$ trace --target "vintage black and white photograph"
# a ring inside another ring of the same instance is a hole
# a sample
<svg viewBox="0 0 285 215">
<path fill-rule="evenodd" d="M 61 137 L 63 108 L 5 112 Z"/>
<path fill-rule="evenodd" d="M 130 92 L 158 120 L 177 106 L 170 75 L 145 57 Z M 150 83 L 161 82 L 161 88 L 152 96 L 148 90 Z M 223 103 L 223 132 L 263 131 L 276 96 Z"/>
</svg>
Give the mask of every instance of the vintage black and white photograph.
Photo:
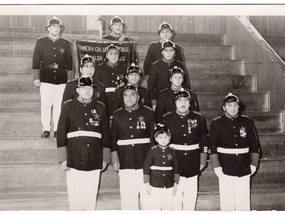
<svg viewBox="0 0 285 215">
<path fill-rule="evenodd" d="M 268 5 L 173 4 L 87 4 L 0 4 L 0 212 L 11 211 L 87 211 L 201 211 L 213 212 L 224 211 L 285 211 L 285 4 Z"/>
</svg>

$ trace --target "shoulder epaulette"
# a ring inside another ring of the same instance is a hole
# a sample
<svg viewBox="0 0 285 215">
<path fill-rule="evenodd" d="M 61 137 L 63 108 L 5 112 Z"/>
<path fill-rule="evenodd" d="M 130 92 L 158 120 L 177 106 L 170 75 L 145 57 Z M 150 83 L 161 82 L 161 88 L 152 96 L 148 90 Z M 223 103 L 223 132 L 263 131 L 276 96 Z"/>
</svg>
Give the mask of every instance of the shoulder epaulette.
<svg viewBox="0 0 285 215">
<path fill-rule="evenodd" d="M 245 115 L 240 115 L 243 117 L 251 119 L 249 116 Z"/>
<path fill-rule="evenodd" d="M 152 111 L 152 110 L 149 106 L 143 105 L 144 107 Z"/>
<path fill-rule="evenodd" d="M 175 151 L 175 147 L 174 149 L 170 144 L 169 147 L 170 149 Z"/>
<path fill-rule="evenodd" d="M 63 104 L 65 104 L 72 101 L 72 99 L 68 99 L 70 100 L 66 100 Z"/>
<path fill-rule="evenodd" d="M 193 110 L 192 112 L 198 115 L 202 116 L 203 115 L 199 112 Z"/>
<path fill-rule="evenodd" d="M 119 111 L 123 109 L 123 107 L 122 107 L 118 108 L 118 109 L 114 111 L 114 114 Z"/>
<path fill-rule="evenodd" d="M 155 44 L 159 42 L 157 42 L 152 42 L 149 44 Z"/>
<path fill-rule="evenodd" d="M 105 104 L 101 101 L 95 100 L 100 104 L 102 104 L 105 108 Z"/>
<path fill-rule="evenodd" d="M 104 87 L 106 86 L 101 82 L 97 80 L 96 82 L 100 85 L 102 85 Z"/>
<path fill-rule="evenodd" d="M 162 116 L 164 117 L 171 114 L 173 112 L 171 111 L 166 113 Z"/>
<path fill-rule="evenodd" d="M 71 43 L 71 40 L 66 38 L 61 37 L 61 39 L 65 40 Z"/>
<path fill-rule="evenodd" d="M 37 40 L 43 39 L 48 37 L 47 36 L 43 36 L 41 38 L 40 36 Z"/>
<path fill-rule="evenodd" d="M 166 88 L 164 89 L 163 89 L 159 92 L 161 93 L 168 90 L 170 88 Z"/>
<path fill-rule="evenodd" d="M 152 65 L 156 64 L 160 61 L 158 60 L 154 62 L 153 63 Z"/>
<path fill-rule="evenodd" d="M 98 66 L 96 67 L 101 66 L 105 63 L 101 63 L 97 65 Z"/>
<path fill-rule="evenodd" d="M 179 61 L 180 60 L 175 60 L 178 62 L 184 65 L 183 62 Z"/>
<path fill-rule="evenodd" d="M 221 116 L 217 116 L 219 117 L 216 117 L 211 121 L 215 121 L 221 118 Z"/>
<path fill-rule="evenodd" d="M 157 145 L 153 146 L 151 148 L 153 151 L 156 147 L 157 149 Z"/>
</svg>

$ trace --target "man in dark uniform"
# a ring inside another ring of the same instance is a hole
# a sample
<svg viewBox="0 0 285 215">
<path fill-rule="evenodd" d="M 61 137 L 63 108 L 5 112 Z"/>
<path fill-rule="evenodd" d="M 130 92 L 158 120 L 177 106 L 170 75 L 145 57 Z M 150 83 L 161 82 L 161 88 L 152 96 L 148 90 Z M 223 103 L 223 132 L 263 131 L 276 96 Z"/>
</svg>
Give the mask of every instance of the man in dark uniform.
<svg viewBox="0 0 285 215">
<path fill-rule="evenodd" d="M 163 43 L 166 41 L 172 40 L 173 35 L 174 31 L 171 25 L 165 21 L 159 26 L 158 33 L 160 37 L 160 41 L 151 43 L 149 46 L 147 53 L 145 58 L 143 67 L 145 75 L 149 75 L 151 65 L 155 62 L 162 59 L 163 56 L 162 55 L 160 50 Z M 175 60 L 177 60 L 183 62 L 183 58 L 181 49 L 179 45 L 177 44 L 175 44 L 177 51 L 175 55 Z"/>
<path fill-rule="evenodd" d="M 54 16 L 48 22 L 46 29 L 49 33 L 47 37 L 38 38 L 34 49 L 32 65 L 34 85 L 40 89 L 41 101 L 41 119 L 43 130 L 41 137 L 45 138 L 49 137 L 51 128 L 51 112 L 53 116 L 53 124 L 54 136 L 56 136 L 58 121 L 61 109 L 62 97 L 67 81 L 73 80 L 73 70 L 72 72 L 73 62 L 70 42 L 60 37 L 60 31 L 63 26 L 62 22 L 58 18 Z"/>
<path fill-rule="evenodd" d="M 96 72 L 94 76 L 95 81 L 99 81 L 100 82 L 105 86 L 105 90 L 108 102 L 108 117 L 109 115 L 111 120 L 112 119 L 114 110 L 115 112 L 114 102 L 115 90 L 121 86 L 124 86 L 126 83 L 125 74 L 126 76 L 127 66 L 120 63 L 119 60 L 121 52 L 119 48 L 113 44 L 110 44 L 107 48 L 104 54 L 104 58 L 106 62 L 99 64 L 97 68 L 96 67 Z"/>
<path fill-rule="evenodd" d="M 250 211 L 250 177 L 256 170 L 258 164 L 260 149 L 259 141 L 254 123 L 249 117 L 241 114 L 240 112 L 240 108 L 242 104 L 237 96 L 230 93 L 223 100 L 222 110 L 224 111 L 224 115 L 218 117 L 212 120 L 210 131 L 210 139 L 209 150 L 211 163 L 215 173 L 219 179 L 220 203 L 221 210 L 232 211 L 232 210 L 245 211 Z"/>
<path fill-rule="evenodd" d="M 197 200 L 198 182 L 198 176 L 201 170 L 205 167 L 206 163 L 208 148 L 208 133 L 205 118 L 200 113 L 190 110 L 189 109 L 191 102 L 191 97 L 189 92 L 182 88 L 175 94 L 175 100 L 176 110 L 165 114 L 163 119 L 164 125 L 170 129 L 172 136 L 172 144 L 169 145 L 176 150 L 178 157 L 180 172 L 180 178 L 176 194 L 173 198 L 172 210 L 195 210 L 196 200 Z"/>
<path fill-rule="evenodd" d="M 155 140 L 158 144 L 150 148 L 146 156 L 143 169 L 144 171 L 144 181 L 146 184 L 146 190 L 149 195 L 147 207 L 148 210 L 172 210 L 172 199 L 173 195 L 176 195 L 177 189 L 177 185 L 179 181 L 179 167 L 178 158 L 176 152 L 173 148 L 169 147 L 171 136 L 170 130 L 162 124 L 158 123 L 156 129 L 154 136 Z"/>
<path fill-rule="evenodd" d="M 68 101 L 63 104 L 58 127 L 57 144 L 58 149 L 57 151 L 58 161 L 60 162 L 62 170 L 66 170 L 67 183 L 67 187 L 70 210 L 95 210 L 100 174 L 100 170 L 105 169 L 110 160 L 110 145 L 108 133 L 108 122 L 105 107 L 103 103 L 92 99 L 94 85 L 90 77 L 81 77 L 78 81 L 77 89 L 76 89 L 79 95 L 78 98 Z"/>
<path fill-rule="evenodd" d="M 176 66 L 174 66 L 174 68 L 170 70 L 170 75 L 169 79 L 171 84 L 171 87 L 161 90 L 157 101 L 157 105 L 155 110 L 155 114 L 156 122 L 162 122 L 162 118 L 164 114 L 171 111 L 175 111 L 176 107 L 174 101 L 175 97 L 175 93 L 179 91 L 182 87 L 182 83 L 183 83 L 186 77 L 185 72 L 180 68 Z M 186 90 L 190 93 L 191 99 L 190 110 L 197 111 L 199 111 L 199 108 L 196 94 L 192 91 L 184 88 L 184 90 Z"/>
<path fill-rule="evenodd" d="M 140 102 L 145 105 L 149 107 L 151 107 L 151 102 L 149 96 L 148 90 L 145 88 L 140 86 L 139 83 L 140 80 L 143 75 L 143 73 L 141 69 L 136 65 L 135 64 L 131 64 L 127 69 L 126 80 L 127 78 L 128 82 L 127 85 L 131 85 L 137 87 L 140 97 Z M 123 89 L 124 91 L 125 86 L 121 86 L 115 90 L 114 103 L 115 110 L 119 108 L 124 106 L 124 102 L 122 96 L 121 97 Z"/>
<path fill-rule="evenodd" d="M 110 23 L 109 28 L 111 32 L 111 34 L 103 37 L 103 39 L 112 40 L 121 42 L 126 41 L 132 41 L 132 39 L 131 38 L 127 36 L 122 33 L 124 29 L 125 25 L 124 21 L 119 17 L 118 16 L 115 16 L 111 19 Z"/>
<path fill-rule="evenodd" d="M 176 46 L 175 45 L 172 41 L 167 41 L 162 44 L 161 51 L 163 58 L 153 63 L 150 69 L 150 73 L 148 83 L 148 89 L 150 94 L 150 98 L 152 103 L 153 109 L 155 109 L 158 97 L 159 97 L 160 91 L 167 88 L 171 86 L 170 81 L 169 83 L 170 70 L 174 68 L 174 66 L 176 66 L 180 68 L 184 71 L 186 71 L 184 65 L 181 61 L 175 60 L 174 56 L 177 50 Z M 186 74 L 185 80 L 182 86 L 188 89 L 190 89 L 190 83 Z"/>
<path fill-rule="evenodd" d="M 150 147 L 154 145 L 153 136 L 155 123 L 152 110 L 150 108 L 139 103 L 139 95 L 137 87 L 131 86 L 126 86 L 122 94 L 125 106 L 115 111 L 112 126 L 112 137 L 111 158 L 114 169 L 119 172 L 120 184 L 121 206 L 122 210 L 139 210 L 139 204 L 138 197 L 140 197 L 141 208 L 144 209 L 146 204 L 146 195 L 145 185 L 143 181 L 143 163 L 147 152 Z"/>
<path fill-rule="evenodd" d="M 81 58 L 79 70 L 81 77 L 89 77 L 93 79 L 93 75 L 94 77 L 96 63 L 93 57 L 87 54 Z M 76 87 L 78 83 L 78 79 L 66 83 L 66 87 L 63 96 L 62 103 L 63 103 L 68 100 L 77 98 L 78 94 L 76 90 Z M 93 82 L 94 86 L 93 100 L 101 101 L 102 102 L 107 106 L 107 100 L 105 92 L 105 88 L 103 84 L 95 80 Z"/>
</svg>

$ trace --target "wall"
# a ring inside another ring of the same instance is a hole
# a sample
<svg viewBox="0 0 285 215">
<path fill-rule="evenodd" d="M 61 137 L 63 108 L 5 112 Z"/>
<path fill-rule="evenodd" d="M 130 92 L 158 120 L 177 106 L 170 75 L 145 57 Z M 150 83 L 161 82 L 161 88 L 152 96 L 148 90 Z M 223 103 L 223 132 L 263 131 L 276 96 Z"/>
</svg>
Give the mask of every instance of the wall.
<svg viewBox="0 0 285 215">
<path fill-rule="evenodd" d="M 260 33 L 261 35 L 272 36 L 276 36 L 285 35 L 285 16 L 250 16 L 250 21 Z"/>
<path fill-rule="evenodd" d="M 227 17 L 227 36 L 229 44 L 234 44 L 236 49 L 236 59 L 245 59 L 245 70 L 246 74 L 257 75 L 257 88 L 258 92 L 270 92 L 270 106 L 272 110 L 283 109 L 285 106 L 285 73 L 280 68 L 277 63 L 270 58 L 265 52 L 264 50 L 237 19 L 236 17 Z"/>
</svg>

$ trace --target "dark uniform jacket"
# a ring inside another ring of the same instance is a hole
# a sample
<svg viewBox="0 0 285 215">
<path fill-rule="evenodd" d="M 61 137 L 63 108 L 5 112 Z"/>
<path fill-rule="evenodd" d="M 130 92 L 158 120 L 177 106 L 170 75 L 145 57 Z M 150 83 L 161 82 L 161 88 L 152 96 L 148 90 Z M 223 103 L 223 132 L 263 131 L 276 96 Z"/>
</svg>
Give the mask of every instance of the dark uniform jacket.
<svg viewBox="0 0 285 215">
<path fill-rule="evenodd" d="M 159 60 L 154 63 L 153 64 L 150 69 L 150 73 L 148 83 L 148 88 L 150 95 L 150 99 L 153 100 L 158 99 L 160 91 L 164 89 L 168 88 L 172 85 L 171 84 L 169 80 L 170 74 L 170 69 L 173 69 L 174 66 L 181 68 L 184 72 L 185 70 L 184 64 L 180 61 L 175 60 L 170 63 L 168 63 L 163 60 Z M 186 77 L 182 85 L 184 88 L 190 88 L 190 85 L 187 74 Z"/>
<path fill-rule="evenodd" d="M 162 59 L 163 57 L 160 50 L 162 45 L 163 44 L 159 41 L 160 42 L 154 42 L 150 44 L 145 58 L 143 66 L 144 72 L 145 75 L 149 75 L 150 71 L 150 68 L 153 63 L 157 61 Z M 175 44 L 177 49 L 176 55 L 175 56 L 175 60 L 177 60 L 183 62 L 183 58 L 181 49 L 179 45 Z"/>
<path fill-rule="evenodd" d="M 76 99 L 79 96 L 76 90 L 76 86 L 78 85 L 78 79 L 72 81 L 67 83 L 66 86 L 63 96 L 63 98 L 62 103 L 63 103 L 68 100 L 72 99 Z M 105 88 L 103 84 L 97 81 L 93 81 L 95 88 L 93 94 L 93 100 L 101 101 L 102 102 L 107 106 L 107 100 L 105 92 Z"/>
<path fill-rule="evenodd" d="M 151 105 L 151 102 L 149 96 L 148 90 L 146 88 L 139 86 L 137 87 L 140 97 L 140 98 L 139 102 L 149 107 L 153 107 Z M 122 93 L 124 89 L 125 86 L 121 86 L 115 90 L 114 103 L 114 109 L 117 110 L 119 108 L 124 106 L 124 102 L 122 97 Z"/>
<path fill-rule="evenodd" d="M 132 111 L 128 111 L 124 108 L 121 108 L 115 111 L 112 125 L 112 145 L 111 149 L 112 155 L 112 164 L 119 162 L 120 164 L 120 169 L 142 169 L 144 160 L 146 155 L 149 148 L 154 145 L 153 135 L 154 131 L 154 126 L 155 122 L 152 110 L 148 106 L 140 105 L 138 109 Z M 119 160 L 117 160 L 117 154 Z"/>
<path fill-rule="evenodd" d="M 60 38 L 54 41 L 49 37 L 45 37 L 37 39 L 33 55 L 32 68 L 35 70 L 40 70 L 40 74 L 34 74 L 34 79 L 38 79 L 42 82 L 54 84 L 61 84 L 67 82 L 67 74 L 66 70 L 72 70 L 73 65 L 73 61 L 70 42 L 64 39 Z"/>
<path fill-rule="evenodd" d="M 62 107 L 61 113 L 58 126 L 57 135 L 58 158 L 59 162 L 67 160 L 67 166 L 74 169 L 88 171 L 102 168 L 103 159 L 109 164 L 110 143 L 108 133 L 108 121 L 106 115 L 105 107 L 103 103 L 95 101 L 87 104 L 82 103 L 76 99 L 65 102 Z"/>
<path fill-rule="evenodd" d="M 170 111 L 174 111 L 176 110 L 176 106 L 174 102 L 175 96 L 175 91 L 174 91 L 170 88 L 168 88 L 161 91 L 160 92 L 157 102 L 156 108 L 155 111 L 155 115 L 157 123 L 162 123 L 162 119 L 164 114 L 170 112 Z M 199 111 L 199 108 L 196 94 L 192 91 L 188 89 L 184 89 L 186 90 L 190 93 L 191 99 L 191 105 L 189 109 L 195 111 Z"/>
<path fill-rule="evenodd" d="M 163 122 L 166 127 L 170 129 L 172 137 L 171 141 L 172 143 L 170 146 L 177 150 L 176 151 L 178 156 L 180 172 L 180 176 L 188 178 L 199 174 L 200 170 L 200 165 L 206 165 L 207 154 L 208 150 L 208 133 L 205 118 L 201 114 L 197 112 L 191 111 L 186 115 L 179 115 L 174 111 L 168 113 L 164 115 Z M 190 148 L 192 150 L 186 150 Z"/>
<path fill-rule="evenodd" d="M 121 64 L 111 65 L 108 63 L 103 62 L 105 63 L 100 64 L 96 69 L 96 72 L 94 76 L 94 80 L 100 82 L 105 86 L 105 90 L 108 102 L 108 108 L 107 106 L 109 116 L 112 115 L 115 110 L 114 103 L 115 89 L 116 89 L 121 86 L 124 86 L 127 82 L 125 78 L 127 68 L 126 66 Z"/>
<path fill-rule="evenodd" d="M 240 115 L 236 118 L 230 119 L 224 115 L 214 119 L 211 124 L 210 131 L 210 140 L 209 149 L 211 161 L 213 168 L 221 166 L 224 174 L 232 176 L 239 176 L 239 177 L 247 175 L 251 173 L 250 164 L 257 166 L 258 162 L 258 155 L 260 150 L 260 146 L 259 141 L 253 121 L 249 117 L 244 115 Z M 239 153 L 239 150 L 247 150 L 248 148 L 248 153 Z"/>
<path fill-rule="evenodd" d="M 144 183 L 150 183 L 151 186 L 161 188 L 169 188 L 174 186 L 174 182 L 178 184 L 179 180 L 179 167 L 178 158 L 176 153 L 175 150 L 169 147 L 163 148 L 158 145 L 157 145 L 150 148 L 146 156 L 144 163 L 143 171 L 144 173 Z"/>
</svg>

